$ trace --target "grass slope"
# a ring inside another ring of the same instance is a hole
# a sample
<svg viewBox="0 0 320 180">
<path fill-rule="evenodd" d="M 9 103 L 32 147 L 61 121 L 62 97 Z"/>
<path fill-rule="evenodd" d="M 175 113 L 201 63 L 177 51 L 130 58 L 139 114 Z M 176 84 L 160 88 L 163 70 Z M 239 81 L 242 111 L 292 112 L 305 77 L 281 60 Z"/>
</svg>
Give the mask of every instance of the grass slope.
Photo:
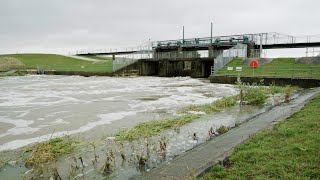
<svg viewBox="0 0 320 180">
<path fill-rule="evenodd" d="M 306 105 L 301 111 L 296 113 L 270 130 L 266 130 L 256 135 L 248 142 L 235 148 L 235 149 L 230 158 L 232 165 L 228 169 L 221 166 L 217 166 L 211 170 L 212 171 L 200 179 L 320 179 L 320 138 L 319 134 L 320 130 L 320 96 L 319 96 Z"/>
<path fill-rule="evenodd" d="M 320 78 L 320 65 L 318 64 L 303 64 L 295 62 L 295 59 L 291 58 L 275 58 L 271 63 L 263 65 L 254 70 L 254 76 L 267 76 L 290 77 L 313 77 Z M 243 64 L 242 59 L 236 59 L 227 64 L 226 67 L 225 67 L 218 71 L 218 75 L 234 75 L 234 76 L 238 75 L 238 73 L 242 76 L 253 76 L 253 69 L 248 66 Z M 240 72 L 232 71 L 228 71 L 227 68 L 228 66 L 233 67 L 242 67 L 243 70 Z"/>
<path fill-rule="evenodd" d="M 96 63 L 89 61 L 81 60 L 73 58 L 60 55 L 50 54 L 11 54 L 9 55 L 0 55 L 0 71 L 4 71 L 12 69 L 37 69 L 38 66 L 45 70 L 69 71 L 75 71 L 96 72 L 112 72 L 112 61 L 108 61 L 100 63 Z M 8 59 L 14 63 L 14 67 L 9 63 L 8 65 Z M 18 68 L 16 64 L 19 64 Z"/>
</svg>

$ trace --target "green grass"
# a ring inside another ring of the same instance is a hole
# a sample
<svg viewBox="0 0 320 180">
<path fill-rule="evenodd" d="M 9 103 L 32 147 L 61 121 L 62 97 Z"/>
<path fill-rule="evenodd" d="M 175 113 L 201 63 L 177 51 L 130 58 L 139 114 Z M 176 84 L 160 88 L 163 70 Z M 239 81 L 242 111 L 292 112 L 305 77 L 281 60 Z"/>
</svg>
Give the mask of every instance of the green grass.
<svg viewBox="0 0 320 180">
<path fill-rule="evenodd" d="M 5 63 L 4 59 L 8 59 L 9 58 L 13 59 L 18 62 L 21 62 L 23 65 L 17 68 L 12 67 L 11 69 L 17 69 L 21 70 L 26 69 L 37 69 L 38 66 L 45 70 L 69 71 L 74 71 L 97 72 L 112 72 L 112 61 L 108 61 L 101 63 L 96 63 L 89 61 L 81 60 L 73 58 L 60 55 L 50 54 L 11 54 L 9 55 L 0 55 L 0 71 L 2 71 L 11 70 L 7 68 L 5 69 L 1 69 L 1 64 Z M 5 65 L 2 66 L 5 67 Z"/>
<path fill-rule="evenodd" d="M 199 179 L 320 179 L 320 123 L 320 95 L 308 104 L 301 110 L 277 125 L 272 129 L 266 130 L 256 135 L 246 143 L 238 146 L 231 155 L 230 159 L 232 163 L 231 167 L 226 168 L 219 166 L 214 167 L 211 172 Z"/>
<path fill-rule="evenodd" d="M 179 127 L 191 122 L 196 119 L 202 117 L 199 115 L 187 115 L 181 117 L 163 120 L 153 121 L 138 124 L 138 125 L 132 128 L 125 130 L 119 132 L 115 135 L 117 140 L 124 141 L 122 140 L 127 140 L 131 141 L 142 137 L 148 137 L 157 135 L 164 130 L 175 127 Z"/>
<path fill-rule="evenodd" d="M 296 63 L 294 58 L 275 58 L 271 63 L 259 66 L 259 67 L 254 70 L 254 76 L 283 77 L 311 77 L 320 78 L 320 65 L 318 64 L 310 64 L 312 65 L 306 64 Z M 217 75 L 228 75 L 237 76 L 239 72 L 240 76 L 243 76 L 249 77 L 253 76 L 253 69 L 243 63 L 241 59 L 237 58 L 239 59 L 235 59 L 228 64 L 223 68 L 218 71 Z M 242 71 L 238 72 L 237 73 L 234 69 L 233 71 L 228 71 L 227 68 L 228 66 L 233 67 L 242 67 Z"/>
<path fill-rule="evenodd" d="M 178 112 L 183 114 L 187 114 L 191 111 L 200 112 L 204 112 L 207 114 L 218 112 L 228 107 L 234 106 L 235 105 L 237 100 L 237 96 L 230 96 L 228 97 L 224 97 L 215 101 L 212 103 L 200 105 L 193 105 L 185 107 L 179 110 Z"/>
<path fill-rule="evenodd" d="M 156 135 L 159 135 L 162 131 L 167 129 L 181 126 L 191 122 L 196 119 L 197 119 L 204 115 L 196 115 L 192 114 L 192 111 L 199 112 L 205 112 L 205 114 L 210 114 L 221 111 L 228 107 L 236 105 L 239 95 L 224 97 L 214 102 L 209 104 L 199 105 L 193 105 L 185 107 L 179 110 L 178 113 L 185 115 L 177 118 L 168 119 L 164 120 L 152 121 L 138 124 L 138 125 L 128 129 L 119 132 L 115 135 L 116 139 L 121 141 L 126 140 L 130 141 L 144 137 L 148 137 Z M 290 87 L 275 87 L 251 86 L 242 84 L 238 86 L 243 89 L 243 100 L 249 102 L 246 104 L 251 104 L 255 105 L 264 103 L 268 96 L 266 95 L 276 92 L 284 92 L 288 89 L 293 89 Z M 228 127 L 220 127 L 218 131 L 222 134 L 228 131 Z"/>
<path fill-rule="evenodd" d="M 52 161 L 59 157 L 59 156 L 67 154 L 70 154 L 78 144 L 79 142 L 74 141 L 66 138 L 58 137 L 59 138 L 54 138 L 44 142 L 38 143 L 37 143 L 30 148 L 32 151 L 31 155 L 25 160 L 27 166 L 38 166 L 44 163 Z"/>
</svg>

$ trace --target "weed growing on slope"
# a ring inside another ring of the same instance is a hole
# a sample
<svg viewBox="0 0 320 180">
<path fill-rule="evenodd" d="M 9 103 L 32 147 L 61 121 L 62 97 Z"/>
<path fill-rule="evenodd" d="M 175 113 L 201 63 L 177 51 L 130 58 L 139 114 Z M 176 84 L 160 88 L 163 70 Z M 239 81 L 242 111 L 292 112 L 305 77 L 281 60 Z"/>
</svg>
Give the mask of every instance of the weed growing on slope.
<svg viewBox="0 0 320 180">
<path fill-rule="evenodd" d="M 31 150 L 32 148 L 31 156 L 26 159 L 26 166 L 38 166 L 42 164 L 43 163 L 49 162 L 55 160 L 59 155 L 70 154 L 74 149 L 77 146 L 78 142 L 68 139 L 60 137 L 58 138 L 54 138 L 44 142 L 37 143 L 30 148 Z"/>
</svg>

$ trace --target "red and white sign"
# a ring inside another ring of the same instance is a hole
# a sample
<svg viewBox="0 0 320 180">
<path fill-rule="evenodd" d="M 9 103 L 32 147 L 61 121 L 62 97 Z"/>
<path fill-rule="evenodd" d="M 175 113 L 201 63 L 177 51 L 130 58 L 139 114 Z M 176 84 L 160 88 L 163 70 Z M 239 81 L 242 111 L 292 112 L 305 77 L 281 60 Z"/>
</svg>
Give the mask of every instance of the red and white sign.
<svg viewBox="0 0 320 180">
<path fill-rule="evenodd" d="M 260 65 L 259 64 L 257 60 L 251 60 L 250 63 L 250 67 L 252 68 L 256 68 Z"/>
</svg>

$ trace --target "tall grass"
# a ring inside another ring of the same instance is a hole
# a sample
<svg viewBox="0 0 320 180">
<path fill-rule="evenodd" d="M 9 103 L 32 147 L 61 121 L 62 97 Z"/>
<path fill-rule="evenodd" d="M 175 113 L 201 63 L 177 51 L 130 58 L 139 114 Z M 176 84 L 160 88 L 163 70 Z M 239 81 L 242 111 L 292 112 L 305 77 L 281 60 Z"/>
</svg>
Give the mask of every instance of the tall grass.
<svg viewBox="0 0 320 180">
<path fill-rule="evenodd" d="M 152 121 L 138 124 L 138 125 L 132 128 L 118 132 L 115 136 L 116 136 L 116 139 L 121 141 L 123 140 L 127 140 L 131 141 L 135 139 L 137 139 L 141 137 L 148 137 L 152 136 L 157 135 L 163 130 L 175 127 L 179 127 L 191 122 L 196 119 L 202 116 L 198 115 L 187 115 L 181 117 L 163 120 Z"/>
</svg>

